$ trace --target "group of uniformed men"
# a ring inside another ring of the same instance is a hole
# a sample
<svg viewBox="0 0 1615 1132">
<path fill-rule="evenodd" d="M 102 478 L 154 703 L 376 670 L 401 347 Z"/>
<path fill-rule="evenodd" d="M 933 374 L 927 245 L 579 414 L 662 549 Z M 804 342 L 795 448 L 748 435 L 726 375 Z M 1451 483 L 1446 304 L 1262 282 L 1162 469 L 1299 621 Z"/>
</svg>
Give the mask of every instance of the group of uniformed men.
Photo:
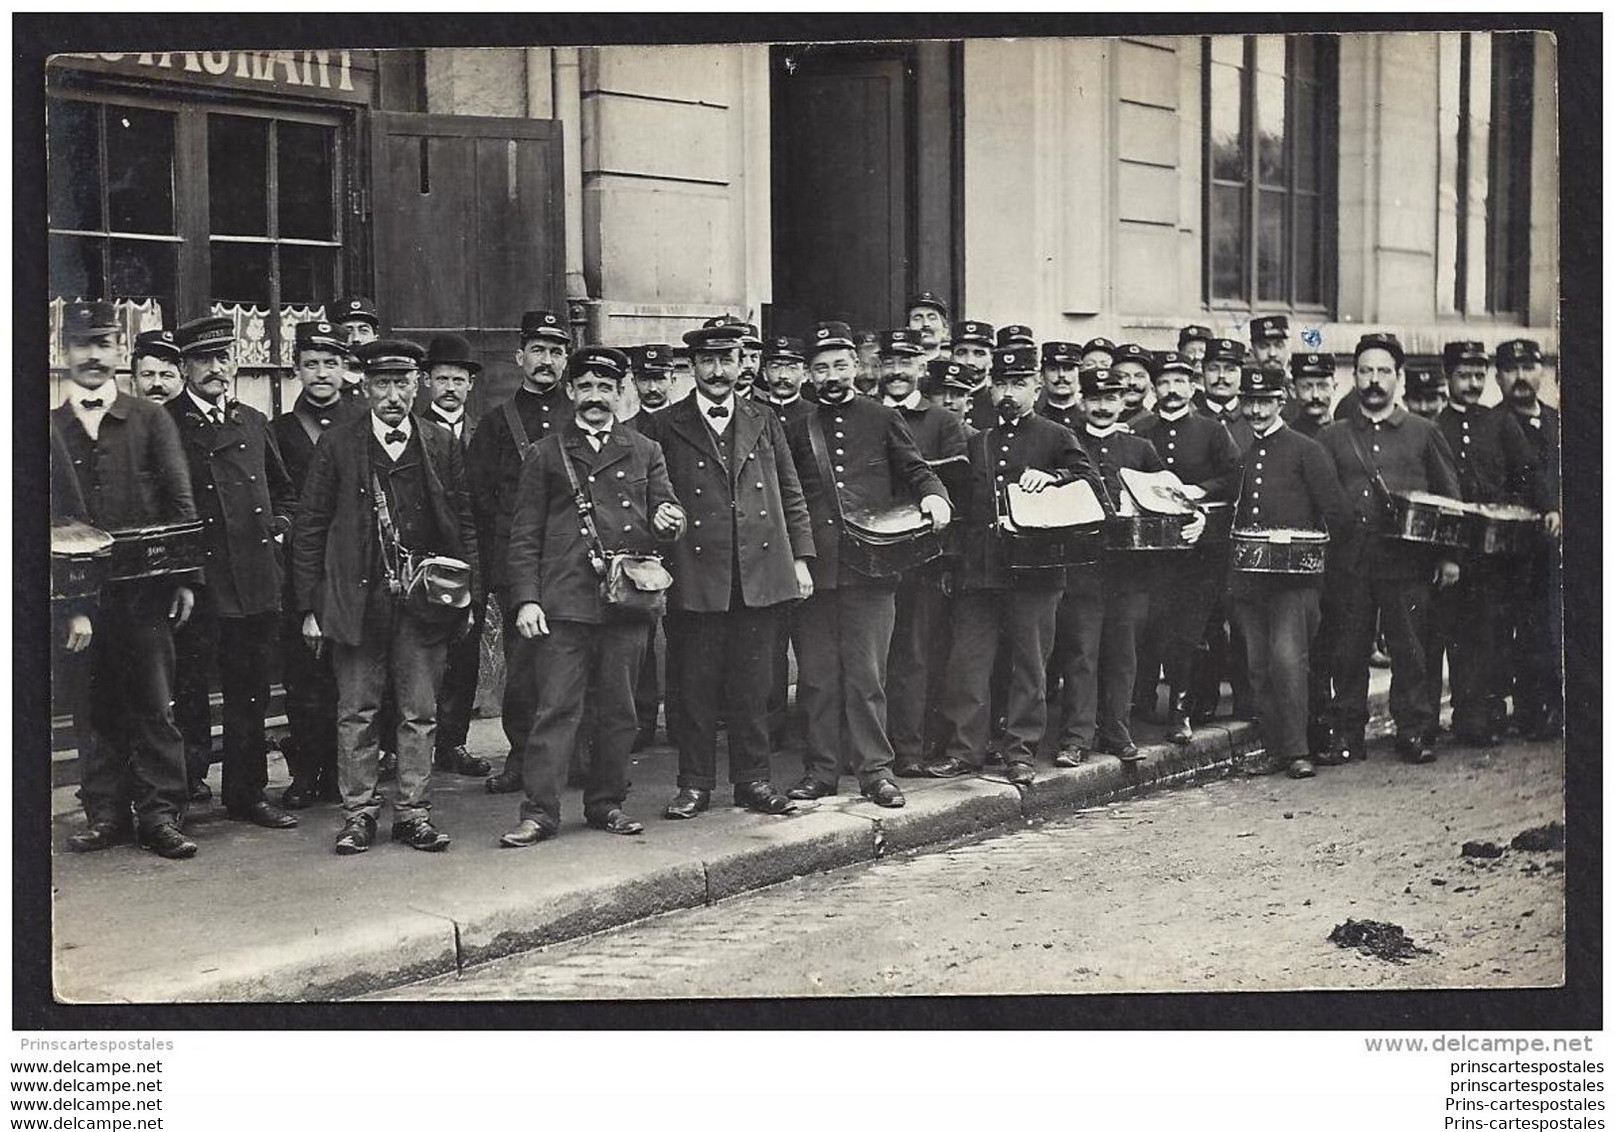
<svg viewBox="0 0 1615 1132">
<path fill-rule="evenodd" d="M 209 677 L 216 670 L 223 700 L 222 801 L 230 816 L 273 830 L 295 827 L 297 809 L 339 801 L 345 820 L 335 851 L 356 854 L 372 846 L 390 778 L 393 840 L 431 852 L 451 841 L 430 819 L 432 771 L 484 777 L 490 793 L 521 793 L 519 819 L 500 844 L 529 847 L 559 832 L 563 785 L 580 781 L 587 825 L 623 835 L 644 829 L 625 809 L 630 753 L 654 742 L 661 703 L 679 772 L 667 819 L 696 818 L 717 788 L 717 731 L 725 729 L 734 804 L 770 815 L 837 793 L 848 775 L 874 805 L 903 806 L 899 777 L 970 775 L 1000 761 L 1010 782 L 1029 786 L 1041 748 L 1068 767 L 1101 753 L 1139 760 L 1130 717 L 1155 718 L 1164 675 L 1167 739 L 1187 744 L 1231 683 L 1234 716 L 1258 719 L 1265 753 L 1250 770 L 1299 777 L 1365 757 L 1368 672 L 1377 638 L 1389 650 L 1397 752 L 1411 762 L 1434 759 L 1444 657 L 1451 673 L 1454 740 L 1492 746 L 1505 726 L 1545 737 L 1561 727 L 1557 412 L 1539 402 L 1542 351 L 1528 339 L 1502 343 L 1494 357 L 1502 404 L 1479 404 L 1493 360 L 1478 342 L 1449 342 L 1439 367 L 1410 366 L 1394 335 L 1363 334 L 1352 354 L 1353 386 L 1334 413 L 1336 357 L 1290 351 L 1284 316 L 1252 319 L 1249 345 L 1190 325 L 1168 352 L 1108 341 L 1037 343 L 1029 327 L 950 319 L 946 301 L 924 292 L 909 302 L 909 326 L 855 335 L 845 322 L 820 322 L 806 338 L 760 336 L 750 323 L 720 315 L 670 345 L 574 347 L 570 325 L 548 310 L 523 316 L 517 393 L 476 417 L 467 406 L 481 367 L 464 337 L 383 340 L 374 304 L 355 297 L 295 329 L 296 402 L 274 420 L 231 398 L 236 367 L 233 323 L 216 316 L 138 335 L 132 350 L 133 397 L 111 384 L 125 351 L 112 303 L 70 303 L 62 327 L 71 383 L 51 418 L 52 512 L 115 531 L 201 519 L 207 556 L 200 571 L 106 584 L 97 601 L 55 602 L 59 670 L 72 686 L 87 827 L 66 841 L 77 852 L 134 840 L 168 858 L 194 855 L 185 811 L 209 798 Z M 1227 540 L 1205 539 L 1186 552 L 1105 550 L 1095 563 L 1032 570 L 1010 566 L 999 519 L 1007 485 L 1034 493 L 1084 478 L 1111 516 L 1125 497 L 1122 470 L 1175 473 L 1190 499 L 1234 508 L 1233 528 L 1328 532 L 1327 576 L 1231 573 Z M 1411 491 L 1531 506 L 1544 515 L 1539 547 L 1521 561 L 1464 555 L 1397 539 L 1387 494 Z M 946 534 L 948 554 L 895 578 L 866 576 L 842 553 L 846 515 L 909 503 Z M 465 750 L 488 597 L 504 619 L 506 759 L 500 772 Z M 659 554 L 673 578 L 665 618 L 626 615 L 601 596 L 604 559 L 618 553 Z M 470 599 L 437 611 L 407 597 L 409 565 L 436 554 L 468 565 Z M 265 715 L 277 636 L 290 733 L 281 744 L 293 780 L 276 802 L 266 797 Z M 801 779 L 778 790 L 769 767 L 786 725 L 787 649 L 795 652 L 805 749 Z"/>
</svg>

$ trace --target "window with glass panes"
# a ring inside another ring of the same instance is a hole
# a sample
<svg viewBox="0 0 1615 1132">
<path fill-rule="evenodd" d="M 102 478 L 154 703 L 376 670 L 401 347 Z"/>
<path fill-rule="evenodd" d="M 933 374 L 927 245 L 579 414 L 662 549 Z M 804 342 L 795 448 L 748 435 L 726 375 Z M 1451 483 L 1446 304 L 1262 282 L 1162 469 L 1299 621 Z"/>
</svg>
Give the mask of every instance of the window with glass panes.
<svg viewBox="0 0 1615 1132">
<path fill-rule="evenodd" d="M 263 310 L 267 334 L 280 334 L 278 311 L 330 303 L 342 282 L 344 243 L 344 119 L 338 114 L 186 104 L 177 106 L 76 96 L 50 98 L 47 108 L 51 294 L 63 298 L 158 299 L 170 324 L 220 306 Z"/>
<path fill-rule="evenodd" d="M 1335 133 L 1338 102 L 1335 41 L 1330 36 L 1207 36 L 1203 48 L 1205 208 L 1204 243 L 1205 296 L 1209 305 L 1227 308 L 1325 310 L 1333 301 L 1332 261 L 1335 226 Z"/>
</svg>

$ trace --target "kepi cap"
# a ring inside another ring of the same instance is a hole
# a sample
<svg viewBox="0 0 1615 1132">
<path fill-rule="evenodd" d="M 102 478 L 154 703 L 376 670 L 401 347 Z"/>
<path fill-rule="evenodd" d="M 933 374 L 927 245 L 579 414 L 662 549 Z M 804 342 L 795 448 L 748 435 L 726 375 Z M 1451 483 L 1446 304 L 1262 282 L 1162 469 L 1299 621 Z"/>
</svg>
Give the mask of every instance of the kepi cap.
<svg viewBox="0 0 1615 1132">
<path fill-rule="evenodd" d="M 522 343 L 535 339 L 545 339 L 558 342 L 564 345 L 571 345 L 571 336 L 567 322 L 554 312 L 547 310 L 532 310 L 523 313 L 520 339 Z"/>
<path fill-rule="evenodd" d="M 883 357 L 897 355 L 919 355 L 925 352 L 919 331 L 909 328 L 896 328 L 879 332 L 877 339 L 878 354 Z"/>
<path fill-rule="evenodd" d="M 1499 368 L 1511 368 L 1526 364 L 1540 363 L 1543 359 L 1541 345 L 1534 340 L 1521 338 L 1506 341 L 1497 346 L 1496 363 Z"/>
<path fill-rule="evenodd" d="M 1392 354 L 1399 368 L 1405 361 L 1405 352 L 1403 346 L 1394 334 L 1382 332 L 1372 332 L 1361 336 L 1354 349 L 1353 357 L 1355 362 L 1365 352 L 1371 349 L 1382 349 Z"/>
<path fill-rule="evenodd" d="M 306 320 L 295 325 L 294 332 L 294 348 L 298 351 L 316 349 L 346 357 L 352 352 L 347 340 L 338 327 L 326 320 Z"/>
<path fill-rule="evenodd" d="M 974 320 L 962 320 L 953 326 L 951 345 L 976 344 L 991 348 L 995 345 L 994 329 L 991 324 Z"/>
<path fill-rule="evenodd" d="M 1287 315 L 1271 315 L 1252 319 L 1249 325 L 1250 342 L 1255 342 L 1278 339 L 1287 339 L 1289 335 L 1289 325 Z"/>
<path fill-rule="evenodd" d="M 175 341 L 182 357 L 227 351 L 235 345 L 235 327 L 232 319 L 225 316 L 205 316 L 182 324 L 175 332 Z"/>
<path fill-rule="evenodd" d="M 1239 394 L 1242 397 L 1264 397 L 1281 398 L 1285 396 L 1283 371 L 1276 367 L 1244 365 L 1241 371 Z"/>
<path fill-rule="evenodd" d="M 818 322 L 808 337 L 805 351 L 808 359 L 823 351 L 840 348 L 857 349 L 851 329 L 846 322 L 839 321 Z"/>
<path fill-rule="evenodd" d="M 1448 342 L 1443 346 L 1442 357 L 1444 367 L 1450 370 L 1464 364 L 1488 365 L 1490 359 L 1483 343 L 1479 341 L 1466 340 Z"/>
<path fill-rule="evenodd" d="M 1151 372 L 1153 377 L 1159 377 L 1170 372 L 1181 373 L 1192 377 L 1196 371 L 1193 363 L 1178 351 L 1169 350 L 1156 352 L 1152 356 Z"/>
<path fill-rule="evenodd" d="M 1080 362 L 1081 352 L 1080 344 L 1063 341 L 1049 341 L 1043 343 L 1041 349 L 1041 358 L 1043 366 L 1073 365 Z"/>
<path fill-rule="evenodd" d="M 929 307 L 938 311 L 944 320 L 949 319 L 949 308 L 947 303 L 935 293 L 927 291 L 921 291 L 910 297 L 905 309 L 911 311 L 920 307 Z"/>
<path fill-rule="evenodd" d="M 1209 343 L 1214 340 L 1215 336 L 1209 327 L 1197 324 L 1191 324 L 1180 329 L 1177 341 L 1177 349 L 1181 352 L 1188 343 L 1198 341 Z"/>
<path fill-rule="evenodd" d="M 418 371 L 426 352 L 417 344 L 411 341 L 399 339 L 376 339 L 357 346 L 354 351 L 366 374 Z"/>
<path fill-rule="evenodd" d="M 672 368 L 672 347 L 667 344 L 658 343 L 632 346 L 627 353 L 634 372 L 666 372 Z"/>
<path fill-rule="evenodd" d="M 622 351 L 608 346 L 593 345 L 581 347 L 572 353 L 568 360 L 565 375 L 567 380 L 573 380 L 587 371 L 607 376 L 619 381 L 626 377 L 629 367 L 629 359 Z"/>
<path fill-rule="evenodd" d="M 959 363 L 944 359 L 934 359 L 928 363 L 925 382 L 933 387 L 950 387 L 969 392 L 975 388 L 976 378 L 975 372 Z"/>
<path fill-rule="evenodd" d="M 999 328 L 996 337 L 996 344 L 1000 347 L 1005 347 L 1017 345 L 1035 346 L 1035 337 L 1030 327 L 1022 324 L 1010 324 Z"/>
<path fill-rule="evenodd" d="M 174 331 L 166 329 L 153 329 L 141 332 L 137 335 L 131 352 L 131 357 L 152 356 L 171 363 L 178 364 L 181 357 L 176 341 Z"/>
<path fill-rule="evenodd" d="M 374 301 L 364 296 L 349 296 L 337 301 L 334 306 L 336 312 L 331 320 L 339 323 L 353 321 L 363 321 L 374 327 L 379 327 L 379 317 Z"/>
<path fill-rule="evenodd" d="M 1432 362 L 1420 361 L 1406 364 L 1404 383 L 1404 397 L 1413 397 L 1445 395 L 1447 391 L 1445 376 L 1441 368 Z"/>
<path fill-rule="evenodd" d="M 1311 377 L 1316 377 L 1334 379 L 1337 365 L 1335 355 L 1328 353 L 1293 354 L 1290 360 L 1290 374 L 1297 379 Z"/>
<path fill-rule="evenodd" d="M 1079 391 L 1084 396 L 1091 396 L 1112 392 L 1124 392 L 1125 386 L 1121 379 L 1107 367 L 1095 367 L 1081 372 L 1079 376 Z"/>
<path fill-rule="evenodd" d="M 994 348 L 992 359 L 991 372 L 992 377 L 1039 373 L 1038 351 L 1031 344 L 1021 344 L 1013 346 Z"/>
<path fill-rule="evenodd" d="M 1246 354 L 1246 348 L 1244 344 L 1236 340 L 1224 338 L 1214 338 L 1209 341 L 1203 362 L 1231 362 L 1242 365 Z"/>
</svg>

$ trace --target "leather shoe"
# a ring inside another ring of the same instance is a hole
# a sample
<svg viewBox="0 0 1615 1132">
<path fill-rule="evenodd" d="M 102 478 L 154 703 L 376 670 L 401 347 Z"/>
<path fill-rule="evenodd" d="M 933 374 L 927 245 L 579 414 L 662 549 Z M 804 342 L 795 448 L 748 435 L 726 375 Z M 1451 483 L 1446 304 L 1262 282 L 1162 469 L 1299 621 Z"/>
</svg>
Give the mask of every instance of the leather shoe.
<svg viewBox="0 0 1615 1132">
<path fill-rule="evenodd" d="M 98 851 L 128 842 L 131 838 L 131 831 L 127 823 L 121 823 L 114 821 L 92 822 L 87 829 L 68 836 L 65 841 L 65 846 L 68 851 L 79 853 Z"/>
<path fill-rule="evenodd" d="M 213 796 L 213 792 L 205 779 L 194 779 L 188 785 L 187 799 L 193 803 L 209 802 Z"/>
<path fill-rule="evenodd" d="M 899 759 L 894 762 L 893 772 L 897 777 L 908 778 L 921 778 L 926 777 L 925 765 L 922 759 Z"/>
<path fill-rule="evenodd" d="M 1257 758 L 1246 761 L 1241 768 L 1243 774 L 1247 777 L 1263 777 L 1275 774 L 1287 769 L 1287 765 L 1284 761 L 1263 755 Z"/>
<path fill-rule="evenodd" d="M 176 824 L 166 823 L 143 832 L 140 837 L 141 846 L 167 859 L 189 859 L 197 853 L 198 847 L 196 843 L 185 836 Z"/>
<path fill-rule="evenodd" d="M 1032 763 L 1021 761 L 1016 761 L 1009 764 L 1006 777 L 1011 784 L 1029 786 L 1035 782 L 1035 770 Z"/>
<path fill-rule="evenodd" d="M 1169 720 L 1169 728 L 1166 737 L 1169 742 L 1179 745 L 1185 745 L 1191 742 L 1193 737 L 1193 728 L 1187 703 L 1187 695 L 1175 694 L 1171 697 Z"/>
<path fill-rule="evenodd" d="M 1053 758 L 1054 766 L 1064 768 L 1070 768 L 1079 766 L 1086 762 L 1089 756 L 1089 750 L 1073 744 L 1068 744 L 1061 747 Z"/>
<path fill-rule="evenodd" d="M 376 821 L 365 814 L 348 818 L 335 843 L 335 852 L 340 855 L 352 855 L 365 852 L 373 845 L 376 832 Z"/>
<path fill-rule="evenodd" d="M 529 847 L 553 838 L 558 834 L 556 830 L 533 819 L 522 819 L 514 829 L 502 835 L 499 840 L 500 847 L 519 848 Z"/>
<path fill-rule="evenodd" d="M 421 851 L 434 852 L 446 850 L 451 842 L 450 836 L 438 829 L 425 817 L 393 822 L 390 839 Z"/>
<path fill-rule="evenodd" d="M 621 808 L 614 808 L 601 815 L 587 817 L 586 822 L 590 827 L 614 834 L 631 835 L 642 833 L 644 829 L 643 824 L 631 818 Z"/>
<path fill-rule="evenodd" d="M 1313 764 L 1307 757 L 1291 759 L 1286 771 L 1289 778 L 1294 779 L 1305 779 L 1315 777 L 1316 772 Z"/>
<path fill-rule="evenodd" d="M 485 790 L 491 794 L 506 794 L 520 792 L 523 788 L 519 758 L 515 756 L 508 756 L 504 767 L 499 773 L 485 780 Z"/>
<path fill-rule="evenodd" d="M 980 774 L 980 768 L 952 756 L 948 756 L 927 761 L 925 769 L 928 776 L 938 778 L 953 778 Z"/>
<path fill-rule="evenodd" d="M 294 779 L 283 792 L 281 798 L 282 809 L 293 810 L 305 809 L 314 805 L 317 799 L 317 790 L 314 784 L 300 779 Z"/>
<path fill-rule="evenodd" d="M 824 797 L 837 795 L 838 791 L 837 785 L 824 783 L 814 778 L 810 775 L 806 775 L 786 791 L 786 797 L 795 800 L 816 800 Z"/>
<path fill-rule="evenodd" d="M 267 801 L 260 800 L 243 809 L 231 809 L 227 812 L 232 819 L 249 822 L 267 829 L 289 829 L 298 826 L 298 819 L 293 815 Z"/>
<path fill-rule="evenodd" d="M 1143 761 L 1145 756 L 1136 744 L 1129 743 L 1113 753 L 1117 758 L 1126 763 Z"/>
<path fill-rule="evenodd" d="M 664 810 L 664 817 L 671 819 L 690 819 L 709 809 L 711 793 L 709 790 L 694 788 L 681 788 Z"/>
<path fill-rule="evenodd" d="M 434 768 L 468 777 L 484 778 L 491 774 L 491 764 L 484 758 L 470 755 L 462 744 L 454 747 L 436 750 L 434 757 Z"/>
<path fill-rule="evenodd" d="M 887 808 L 900 808 L 904 806 L 906 799 L 894 780 L 890 779 L 879 779 L 863 788 L 862 792 L 865 797 L 879 806 Z"/>
<path fill-rule="evenodd" d="M 761 780 L 748 783 L 736 784 L 734 791 L 734 800 L 736 805 L 762 814 L 777 815 L 789 812 L 795 808 L 789 797 L 775 790 L 769 782 Z"/>
<path fill-rule="evenodd" d="M 1436 761 L 1436 754 L 1432 747 L 1421 737 L 1397 738 L 1396 745 L 1397 754 L 1406 762 L 1413 764 L 1428 764 Z"/>
</svg>

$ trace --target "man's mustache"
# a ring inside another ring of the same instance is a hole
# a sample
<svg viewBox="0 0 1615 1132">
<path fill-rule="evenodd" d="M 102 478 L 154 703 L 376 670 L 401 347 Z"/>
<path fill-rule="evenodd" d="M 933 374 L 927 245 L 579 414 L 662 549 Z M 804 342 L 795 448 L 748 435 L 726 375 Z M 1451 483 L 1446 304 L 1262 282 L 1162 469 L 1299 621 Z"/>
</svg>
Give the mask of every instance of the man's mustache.
<svg viewBox="0 0 1615 1132">
<path fill-rule="evenodd" d="M 612 408 L 609 403 L 597 400 L 591 400 L 581 403 L 580 410 L 599 409 L 608 411 Z"/>
</svg>

